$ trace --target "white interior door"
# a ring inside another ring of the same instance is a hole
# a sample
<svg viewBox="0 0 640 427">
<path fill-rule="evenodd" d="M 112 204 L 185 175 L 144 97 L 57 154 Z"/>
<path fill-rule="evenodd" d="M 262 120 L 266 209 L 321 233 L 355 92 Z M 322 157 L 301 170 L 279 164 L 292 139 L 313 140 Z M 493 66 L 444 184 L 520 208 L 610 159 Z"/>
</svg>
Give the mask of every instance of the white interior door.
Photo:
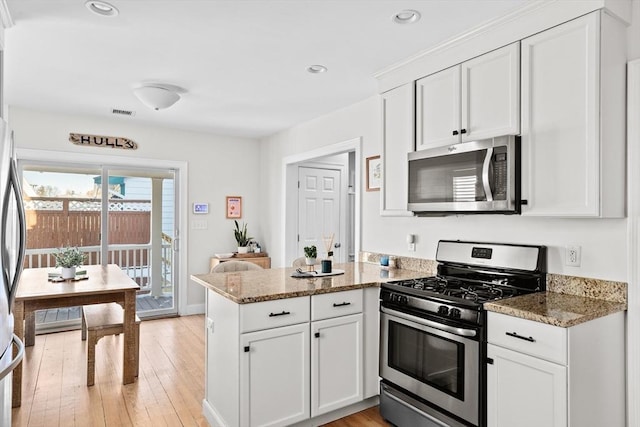
<svg viewBox="0 0 640 427">
<path fill-rule="evenodd" d="M 318 252 L 318 258 L 324 258 L 328 254 L 322 237 L 327 238 L 334 234 L 333 243 L 334 261 L 339 262 L 344 262 L 342 247 L 340 223 L 341 213 L 341 171 L 333 169 L 299 167 L 298 172 L 299 189 L 298 194 L 298 249 L 297 253 L 303 256 L 305 246 L 316 245 Z"/>
</svg>

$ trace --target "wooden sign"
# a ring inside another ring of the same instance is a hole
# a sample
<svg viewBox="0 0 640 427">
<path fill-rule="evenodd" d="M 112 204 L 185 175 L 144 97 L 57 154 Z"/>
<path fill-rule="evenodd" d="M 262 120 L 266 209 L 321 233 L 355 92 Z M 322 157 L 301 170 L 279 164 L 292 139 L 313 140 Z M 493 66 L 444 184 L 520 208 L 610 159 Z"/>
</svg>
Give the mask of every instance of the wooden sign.
<svg viewBox="0 0 640 427">
<path fill-rule="evenodd" d="M 70 133 L 69 141 L 74 144 L 77 145 L 112 148 L 117 149 L 130 149 L 134 150 L 138 148 L 137 143 L 129 139 L 120 137 L 102 136 L 82 134 Z"/>
</svg>

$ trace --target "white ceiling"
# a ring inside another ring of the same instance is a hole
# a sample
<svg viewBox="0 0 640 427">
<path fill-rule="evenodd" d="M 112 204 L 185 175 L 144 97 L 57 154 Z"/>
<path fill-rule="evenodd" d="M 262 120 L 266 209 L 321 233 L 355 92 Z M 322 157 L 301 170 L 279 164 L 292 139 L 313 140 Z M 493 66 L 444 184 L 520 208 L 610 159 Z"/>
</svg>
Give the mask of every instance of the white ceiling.
<svg viewBox="0 0 640 427">
<path fill-rule="evenodd" d="M 6 31 L 5 56 L 5 103 L 42 110 L 112 117 L 122 120 L 257 139 L 365 99 L 378 92 L 374 73 L 481 24 L 525 5 L 528 0 L 431 0 L 413 1 L 391 0 L 111 0 L 121 13 L 116 17 L 102 17 L 91 13 L 84 5 L 85 0 L 6 0 L 15 25 Z M 187 90 L 179 102 L 166 110 L 154 111 L 144 106 L 132 93 L 132 88 L 141 83 L 155 81 L 181 86 Z M 414 25 L 395 25 L 390 17 L 404 8 L 421 11 L 422 19 Z M 310 64 L 324 64 L 329 72 L 313 75 L 305 72 Z M 113 116 L 112 108 L 136 111 L 134 117 Z"/>
</svg>

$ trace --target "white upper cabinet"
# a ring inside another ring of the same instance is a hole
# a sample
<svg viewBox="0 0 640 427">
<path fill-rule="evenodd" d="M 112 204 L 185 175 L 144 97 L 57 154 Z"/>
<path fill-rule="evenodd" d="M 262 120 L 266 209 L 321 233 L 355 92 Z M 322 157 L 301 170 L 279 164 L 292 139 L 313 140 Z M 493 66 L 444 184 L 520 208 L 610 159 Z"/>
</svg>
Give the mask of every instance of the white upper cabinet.
<svg viewBox="0 0 640 427">
<path fill-rule="evenodd" d="M 417 99 L 416 106 L 416 150 L 457 143 L 460 139 L 460 66 L 458 65 L 422 78 L 416 82 Z"/>
<path fill-rule="evenodd" d="M 381 206 L 381 216 L 411 216 L 414 214 L 407 210 L 408 202 L 408 153 L 414 151 L 415 95 L 415 83 L 411 82 L 382 94 L 382 150 L 381 161 L 382 165 Z"/>
<path fill-rule="evenodd" d="M 462 81 L 461 100 L 461 142 L 470 141 L 504 135 L 516 135 L 520 133 L 520 46 L 518 42 L 493 51 L 461 64 L 461 77 Z"/>
<path fill-rule="evenodd" d="M 576 217 L 624 217 L 625 179 L 625 73 L 626 47 L 624 26 L 605 13 L 598 11 L 522 40 L 522 199 L 528 201 L 522 208 L 522 215 Z"/>
<path fill-rule="evenodd" d="M 520 133 L 520 48 L 517 42 L 416 81 L 417 98 L 416 107 L 416 150 L 504 135 L 514 135 Z"/>
</svg>

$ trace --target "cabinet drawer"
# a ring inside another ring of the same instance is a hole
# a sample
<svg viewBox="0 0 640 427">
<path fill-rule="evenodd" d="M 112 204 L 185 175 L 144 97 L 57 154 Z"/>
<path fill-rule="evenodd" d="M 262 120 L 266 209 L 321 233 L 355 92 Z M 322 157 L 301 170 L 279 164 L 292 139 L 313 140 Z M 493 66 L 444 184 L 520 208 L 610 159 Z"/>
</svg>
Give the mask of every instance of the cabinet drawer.
<svg viewBox="0 0 640 427">
<path fill-rule="evenodd" d="M 324 319 L 346 315 L 361 313 L 363 309 L 363 293 L 362 289 L 356 289 L 354 290 L 329 293 L 312 296 L 311 303 L 312 320 L 317 320 Z"/>
<path fill-rule="evenodd" d="M 567 329 L 498 313 L 487 312 L 487 339 L 489 343 L 564 365 L 567 363 Z"/>
<path fill-rule="evenodd" d="M 291 298 L 240 305 L 240 332 L 242 333 L 273 328 L 307 322 L 309 322 L 310 317 L 309 296 Z"/>
</svg>

